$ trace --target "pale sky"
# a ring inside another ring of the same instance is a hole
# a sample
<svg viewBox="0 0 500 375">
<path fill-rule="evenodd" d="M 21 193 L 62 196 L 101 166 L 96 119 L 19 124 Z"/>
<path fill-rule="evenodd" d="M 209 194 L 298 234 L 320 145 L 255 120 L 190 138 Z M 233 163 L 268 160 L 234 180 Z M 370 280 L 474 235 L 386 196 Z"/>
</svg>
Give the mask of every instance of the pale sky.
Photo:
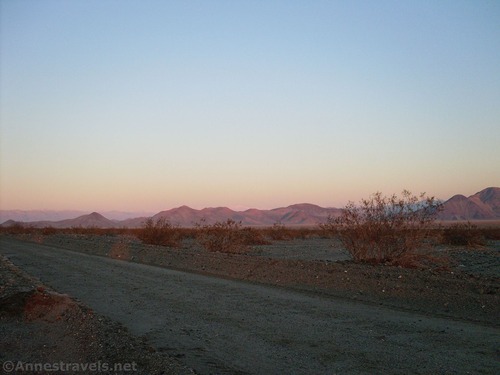
<svg viewBox="0 0 500 375">
<path fill-rule="evenodd" d="M 226 1 L 80 0 L 1 0 L 0 36 L 0 209 L 146 210 L 154 212 L 186 204 L 195 208 L 215 206 L 271 208 L 304 202 L 337 207 L 379 191 L 389 195 L 406 189 L 446 199 L 457 193 L 469 195 L 489 186 L 500 186 L 500 0 L 401 1 L 231 0 Z"/>
</svg>

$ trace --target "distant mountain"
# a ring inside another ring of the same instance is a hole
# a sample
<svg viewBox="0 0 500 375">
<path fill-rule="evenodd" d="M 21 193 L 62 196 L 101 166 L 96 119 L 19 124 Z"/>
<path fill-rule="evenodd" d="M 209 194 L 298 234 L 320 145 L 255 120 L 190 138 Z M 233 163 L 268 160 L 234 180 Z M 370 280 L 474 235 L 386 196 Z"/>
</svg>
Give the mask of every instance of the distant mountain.
<svg viewBox="0 0 500 375">
<path fill-rule="evenodd" d="M 117 226 L 117 223 L 110 220 L 105 217 L 97 212 L 92 213 L 87 215 L 83 215 L 78 217 L 74 219 L 70 219 L 57 222 L 55 222 L 53 226 L 58 228 L 79 227 L 87 228 L 91 227 L 106 228 L 112 228 Z"/>
<path fill-rule="evenodd" d="M 290 226 L 297 225 L 307 225 L 312 226 L 326 221 L 329 216 L 338 216 L 342 210 L 337 208 L 324 208 L 313 204 L 303 203 L 268 210 L 250 209 L 243 211 L 235 211 L 225 207 L 206 208 L 199 210 L 184 206 L 163 211 L 151 216 L 154 220 L 165 218 L 173 224 L 185 227 L 189 227 L 204 220 L 209 224 L 230 219 L 240 222 L 245 226 L 271 226 L 276 223 Z M 55 214 L 50 211 L 34 211 L 34 215 L 29 211 L 1 211 L 2 225 L 4 227 L 19 223 L 37 227 L 51 226 L 57 228 L 82 227 L 118 228 L 122 227 L 133 228 L 141 227 L 148 216 L 131 217 L 126 213 L 115 213 L 114 217 L 130 217 L 125 220 L 112 220 L 96 212 L 86 215 L 81 215 L 73 219 L 51 220 L 45 218 Z M 443 209 L 438 215 L 438 220 L 500 220 L 500 187 L 490 187 L 470 196 L 456 195 L 443 203 Z M 22 220 L 30 217 L 42 217 L 42 220 Z M 8 212 L 14 213 L 9 217 Z M 76 211 L 64 211 L 67 213 Z"/>
<path fill-rule="evenodd" d="M 153 216 L 153 219 L 164 218 L 175 224 L 182 226 L 191 226 L 203 220 L 209 224 L 230 219 L 240 222 L 245 226 L 260 225 L 272 225 L 275 223 L 280 222 L 285 225 L 315 225 L 326 220 L 329 215 L 335 216 L 339 214 L 341 210 L 334 208 L 324 208 L 310 204 L 302 204 L 268 210 L 251 209 L 244 211 L 234 211 L 226 207 L 206 208 L 198 210 L 185 206 L 161 212 Z"/>
<path fill-rule="evenodd" d="M 500 219 L 500 188 L 496 187 L 490 187 L 468 197 L 461 195 L 456 195 L 443 203 L 443 209 L 438 215 L 439 220 L 491 220 Z"/>
<path fill-rule="evenodd" d="M 50 210 L 0 210 L 0 223 L 10 220 L 21 222 L 50 221 L 60 221 L 68 219 L 72 219 L 89 213 L 88 211 L 66 210 L 62 211 Z M 148 217 L 153 215 L 155 213 L 142 211 L 138 212 L 112 211 L 105 211 L 100 214 L 111 220 L 118 220 L 120 221 L 140 217 Z"/>
<path fill-rule="evenodd" d="M 0 223 L 10 220 L 21 222 L 46 221 L 59 221 L 74 218 L 78 216 L 86 214 L 87 213 L 83 211 L 69 210 L 62 211 L 48 210 L 0 210 Z"/>
<path fill-rule="evenodd" d="M 15 224 L 19 224 L 26 225 L 36 228 L 50 227 L 57 228 L 68 228 L 77 227 L 88 228 L 92 227 L 105 228 L 111 228 L 115 227 L 120 226 L 117 222 L 114 222 L 106 218 L 102 215 L 96 212 L 87 215 L 83 215 L 73 219 L 69 219 L 57 221 L 38 221 L 26 222 L 10 220 L 5 222 L 0 226 L 6 227 L 11 226 Z"/>
<path fill-rule="evenodd" d="M 226 207 L 206 208 L 199 210 L 184 206 L 160 212 L 153 216 L 153 221 L 163 217 L 173 224 L 185 227 L 190 227 L 203 220 L 208 224 L 231 219 L 241 223 L 246 226 L 270 226 L 278 222 L 284 225 L 315 225 L 325 221 L 328 216 L 335 216 L 340 213 L 340 209 L 334 208 L 324 208 L 310 204 L 299 204 L 268 210 L 251 209 L 244 211 L 235 211 Z M 123 227 L 132 228 L 141 227 L 147 217 L 141 217 L 122 220 L 111 220 L 96 212 L 86 215 L 82 215 L 76 218 L 56 221 L 50 221 L 46 220 L 25 222 L 20 220 L 7 220 L 1 226 L 8 226 L 18 223 L 40 228 L 50 226 L 56 228 L 85 227 L 97 227 L 104 228 Z"/>
</svg>

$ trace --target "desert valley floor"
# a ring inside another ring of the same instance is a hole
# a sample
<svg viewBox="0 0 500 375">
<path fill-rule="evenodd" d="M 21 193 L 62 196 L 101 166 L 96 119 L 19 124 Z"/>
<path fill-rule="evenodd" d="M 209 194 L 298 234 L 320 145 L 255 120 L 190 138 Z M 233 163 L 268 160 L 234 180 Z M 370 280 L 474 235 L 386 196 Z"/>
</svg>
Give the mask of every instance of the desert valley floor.
<svg viewBox="0 0 500 375">
<path fill-rule="evenodd" d="M 132 236 L 112 236 L 57 234 L 1 236 L 2 274 L 0 287 L 1 361 L 82 361 L 139 362 L 138 373 L 297 373 L 440 373 L 444 374 L 495 373 L 499 371 L 499 315 L 500 241 L 490 241 L 482 248 L 440 247 L 434 250 L 449 259 L 447 265 L 417 269 L 354 263 L 336 240 L 320 238 L 298 239 L 251 247 L 243 254 L 228 254 L 205 251 L 193 241 L 185 241 L 180 249 L 145 245 Z"/>
</svg>

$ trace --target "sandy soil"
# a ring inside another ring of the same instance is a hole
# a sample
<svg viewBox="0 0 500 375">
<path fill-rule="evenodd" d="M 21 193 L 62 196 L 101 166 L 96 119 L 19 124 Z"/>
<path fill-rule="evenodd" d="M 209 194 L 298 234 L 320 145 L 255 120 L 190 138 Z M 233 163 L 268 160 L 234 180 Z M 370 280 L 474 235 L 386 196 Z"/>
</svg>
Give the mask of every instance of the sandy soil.
<svg viewBox="0 0 500 375">
<path fill-rule="evenodd" d="M 74 368 L 75 364 L 95 366 L 99 373 L 127 374 L 192 374 L 193 372 L 168 355 L 158 352 L 146 342 L 131 335 L 124 326 L 97 313 L 66 295 L 58 293 L 44 285 L 37 279 L 24 272 L 0 254 L 0 373 L 32 374 L 55 373 L 75 374 L 90 373 L 94 371 L 82 371 L 83 367 Z M 30 365 L 49 364 L 49 371 L 30 371 Z M 64 371 L 51 371 L 59 369 Z"/>
<path fill-rule="evenodd" d="M 429 332 L 432 339 L 427 338 L 419 344 L 435 345 L 433 336 L 439 332 L 447 333 L 439 341 L 439 345 L 443 345 L 443 340 L 451 340 L 451 347 L 447 349 L 453 351 L 460 331 L 464 329 L 474 337 L 474 351 L 483 351 L 484 357 L 473 355 L 457 343 L 455 354 L 474 362 L 471 366 L 459 365 L 438 366 L 439 361 L 430 362 L 419 371 L 415 368 L 385 368 L 390 373 L 430 373 L 467 373 L 478 369 L 488 373 L 499 369 L 498 356 L 498 319 L 500 315 L 498 299 L 499 255 L 499 243 L 492 243 L 483 249 L 443 248 L 436 250 L 452 260 L 450 268 L 409 269 L 387 266 L 375 266 L 350 262 L 347 253 L 337 244 L 329 240 L 319 239 L 299 240 L 255 247 L 245 254 L 234 254 L 208 253 L 201 249 L 193 242 L 187 241 L 181 249 L 175 249 L 144 245 L 132 237 L 116 237 L 69 235 L 57 235 L 29 238 L 24 239 L 59 248 L 120 260 L 165 266 L 171 269 L 185 270 L 204 275 L 213 275 L 231 280 L 237 279 L 284 287 L 288 290 L 298 290 L 312 296 L 342 297 L 331 301 L 360 302 L 374 311 L 378 308 L 386 309 L 384 315 L 393 310 L 397 319 L 408 312 L 412 324 L 423 325 L 415 328 L 421 332 Z M 373 342 L 365 343 L 362 334 L 357 342 L 352 341 L 351 354 L 337 357 L 335 361 L 347 360 L 336 369 L 353 373 L 368 373 L 384 368 L 382 364 L 377 365 L 356 367 L 348 361 L 358 353 L 368 356 L 358 345 L 370 344 L 369 356 L 376 362 L 377 349 Z M 381 342 L 389 343 L 396 337 L 404 336 L 399 323 L 385 321 L 369 326 L 380 326 L 375 330 Z M 186 358 L 186 363 L 196 363 L 203 373 L 218 373 L 206 365 L 197 363 L 189 349 L 183 351 L 180 341 L 176 347 L 162 339 L 162 345 L 168 347 L 162 354 L 168 353 Z M 281 346 L 293 347 L 301 338 L 283 336 Z M 195 340 L 198 330 L 191 331 L 181 324 L 181 334 Z M 116 331 L 111 321 L 106 321 L 96 331 Z M 465 326 L 454 327 L 452 333 L 445 331 L 458 322 L 464 322 Z M 68 324 L 66 333 L 78 331 L 74 325 Z M 421 362 L 430 359 L 423 353 L 419 353 Z M 139 344 L 148 352 L 147 344 L 139 340 Z M 353 337 L 348 342 L 356 339 L 352 332 L 342 332 Z M 411 330 L 405 334 L 410 338 L 416 333 Z M 135 338 L 126 336 L 125 341 L 135 342 Z M 303 335 L 310 335 L 309 331 L 297 330 Z M 84 338 L 81 342 L 95 342 L 90 338 Z M 397 351 L 394 345 L 384 349 Z M 17 317 L 18 327 L 25 327 Z M 288 303 L 277 308 L 288 309 Z M 150 343 L 155 337 L 149 337 L 146 341 Z M 112 315 L 110 311 L 104 311 L 104 315 Z M 309 373 L 303 369 L 295 373 Z M 297 325 L 296 321 L 290 321 L 291 326 Z M 8 242 L 2 241 L 0 245 L 4 247 Z M 298 313 L 292 308 L 291 316 Z M 75 285 L 81 285 L 81 281 L 75 281 Z M 200 288 L 191 287 L 191 292 Z M 360 315 L 360 310 L 356 309 L 356 315 Z M 487 336 L 485 332 L 490 332 L 493 336 Z M 2 319 L 13 320 L 11 316 Z M 65 345 L 75 347 L 76 343 Z M 119 332 L 127 332 L 122 327 Z M 80 348 L 76 353 L 82 353 Z"/>
<path fill-rule="evenodd" d="M 28 238 L 37 242 L 85 253 L 199 273 L 293 288 L 399 308 L 496 325 L 500 314 L 499 292 L 500 284 L 500 241 L 492 242 L 487 247 L 471 249 L 460 247 L 441 247 L 435 250 L 441 256 L 449 258 L 448 267 L 437 266 L 424 269 L 411 269 L 382 265 L 359 264 L 352 262 L 346 250 L 336 240 L 316 238 L 301 240 L 275 242 L 269 245 L 251 247 L 246 254 L 228 254 L 205 251 L 192 240 L 185 241 L 182 248 L 170 248 L 143 244 L 133 236 L 118 236 L 56 235 Z"/>
</svg>

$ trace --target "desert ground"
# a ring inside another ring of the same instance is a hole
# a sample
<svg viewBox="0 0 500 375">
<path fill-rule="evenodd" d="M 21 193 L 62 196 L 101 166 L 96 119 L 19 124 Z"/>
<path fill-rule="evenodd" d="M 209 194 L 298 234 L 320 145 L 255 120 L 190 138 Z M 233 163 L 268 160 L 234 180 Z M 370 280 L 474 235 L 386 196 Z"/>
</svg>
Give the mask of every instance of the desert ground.
<svg viewBox="0 0 500 375">
<path fill-rule="evenodd" d="M 447 263 L 419 269 L 355 263 L 336 240 L 325 238 L 297 239 L 250 247 L 245 253 L 231 254 L 206 251 L 194 241 L 186 239 L 180 248 L 145 245 L 131 235 L 110 236 L 73 234 L 34 235 L 1 236 L 2 274 L 0 289 L 1 361 L 41 361 L 138 363 L 137 373 L 259 374 L 263 373 L 330 374 L 406 373 L 437 374 L 499 373 L 500 369 L 499 352 L 499 309 L 500 241 L 490 241 L 483 247 L 438 246 L 433 251 L 448 259 Z"/>
</svg>

